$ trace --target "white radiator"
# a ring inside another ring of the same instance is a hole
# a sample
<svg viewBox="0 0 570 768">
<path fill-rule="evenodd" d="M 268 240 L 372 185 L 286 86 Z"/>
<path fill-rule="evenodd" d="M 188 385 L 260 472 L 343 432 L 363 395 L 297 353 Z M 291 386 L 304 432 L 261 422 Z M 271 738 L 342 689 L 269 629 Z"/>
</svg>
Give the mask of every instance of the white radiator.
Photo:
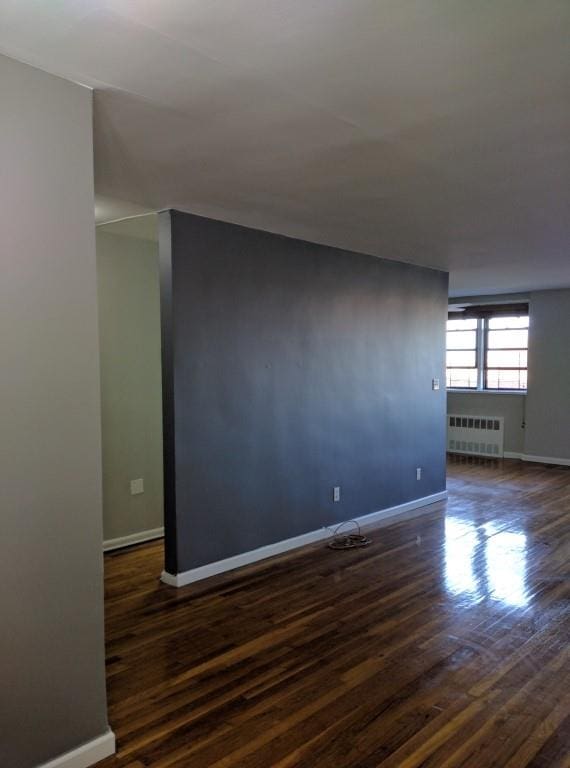
<svg viewBox="0 0 570 768">
<path fill-rule="evenodd" d="M 495 457 L 504 457 L 504 417 L 476 416 L 457 414 L 447 414 L 447 452 Z"/>
</svg>

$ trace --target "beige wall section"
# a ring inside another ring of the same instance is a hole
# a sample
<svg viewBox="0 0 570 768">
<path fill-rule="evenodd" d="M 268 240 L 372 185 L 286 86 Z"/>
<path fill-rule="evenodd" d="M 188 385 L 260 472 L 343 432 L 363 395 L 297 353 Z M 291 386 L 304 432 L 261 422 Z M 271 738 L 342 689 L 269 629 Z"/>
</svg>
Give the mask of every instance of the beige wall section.
<svg viewBox="0 0 570 768">
<path fill-rule="evenodd" d="M 4 57 L 0 56 L 0 92 L 3 98 L 0 125 L 0 228 L 2 243 L 0 250 L 0 499 L 2 534 L 0 540 L 1 626 L 0 635 L 0 765 L 12 768 L 36 767 L 107 733 L 103 620 L 100 406 L 93 187 L 92 94 L 89 90 Z"/>
<path fill-rule="evenodd" d="M 97 228 L 97 259 L 101 363 L 104 537 L 106 542 L 163 527 L 162 424 L 158 244 L 149 238 L 156 224 L 156 215 L 130 221 L 127 228 L 120 224 Z M 144 493 L 131 496 L 130 481 L 139 478 L 144 480 Z M 130 234 L 114 234 L 118 231 Z"/>
<path fill-rule="evenodd" d="M 529 355 L 529 383 L 527 402 L 527 424 L 525 450 L 527 455 L 570 460 L 570 289 L 535 292 L 531 294 L 530 308 Z"/>
<path fill-rule="evenodd" d="M 525 395 L 518 394 L 465 393 L 448 391 L 447 396 L 447 414 L 460 414 L 482 416 L 504 417 L 505 433 L 504 451 L 518 453 L 524 452 L 525 431 L 523 426 L 525 407 Z"/>
</svg>

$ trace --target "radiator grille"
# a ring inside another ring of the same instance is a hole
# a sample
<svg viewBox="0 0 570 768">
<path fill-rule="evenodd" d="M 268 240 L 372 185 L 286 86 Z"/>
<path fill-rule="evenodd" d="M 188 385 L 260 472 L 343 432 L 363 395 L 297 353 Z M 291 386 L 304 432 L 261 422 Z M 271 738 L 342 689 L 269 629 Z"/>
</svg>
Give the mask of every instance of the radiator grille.
<svg viewBox="0 0 570 768">
<path fill-rule="evenodd" d="M 475 416 L 459 414 L 447 414 L 447 450 L 452 453 L 479 455 L 495 457 L 503 457 L 504 451 L 504 418 L 491 416 Z"/>
</svg>

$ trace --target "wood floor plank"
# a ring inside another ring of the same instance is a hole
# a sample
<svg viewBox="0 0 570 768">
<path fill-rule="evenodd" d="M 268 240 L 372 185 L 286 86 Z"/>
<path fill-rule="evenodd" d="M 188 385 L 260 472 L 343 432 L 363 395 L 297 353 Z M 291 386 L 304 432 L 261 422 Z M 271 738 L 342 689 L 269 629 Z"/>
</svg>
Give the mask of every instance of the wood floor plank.
<svg viewBox="0 0 570 768">
<path fill-rule="evenodd" d="M 373 542 L 367 549 L 334 553 L 321 543 L 177 590 L 161 584 L 162 542 L 155 542 L 105 556 L 107 669 L 110 722 L 118 739 L 118 754 L 98 764 L 104 768 L 402 768 L 570 768 L 570 469 L 511 461 L 470 460 L 463 457 L 448 463 L 449 502 L 432 506 L 425 514 L 369 529 Z"/>
</svg>

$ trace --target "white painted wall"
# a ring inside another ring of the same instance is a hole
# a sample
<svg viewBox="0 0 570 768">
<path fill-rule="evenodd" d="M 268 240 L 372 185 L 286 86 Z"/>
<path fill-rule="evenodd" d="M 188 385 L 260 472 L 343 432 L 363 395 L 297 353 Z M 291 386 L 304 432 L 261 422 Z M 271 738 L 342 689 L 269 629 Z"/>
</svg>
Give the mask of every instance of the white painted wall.
<svg viewBox="0 0 570 768">
<path fill-rule="evenodd" d="M 92 95 L 89 90 L 0 56 L 0 91 L 2 99 L 0 126 L 0 362 L 0 495 L 2 530 L 0 541 L 1 626 L 0 765 L 12 768 L 33 768 L 107 732 L 104 662 L 102 571 L 101 456 L 94 219 L 93 213 Z M 112 737 L 104 743 L 112 748 Z"/>
</svg>

